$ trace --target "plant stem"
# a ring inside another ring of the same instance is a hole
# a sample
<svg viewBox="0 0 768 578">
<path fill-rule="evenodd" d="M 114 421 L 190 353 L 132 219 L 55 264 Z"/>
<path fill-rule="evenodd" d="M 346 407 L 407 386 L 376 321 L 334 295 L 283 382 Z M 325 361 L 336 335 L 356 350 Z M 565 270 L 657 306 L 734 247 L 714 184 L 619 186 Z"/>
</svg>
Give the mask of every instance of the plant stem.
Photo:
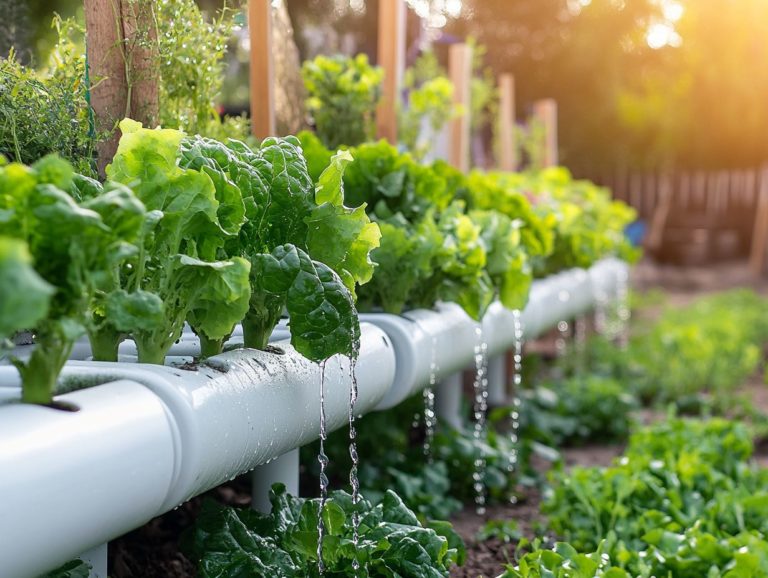
<svg viewBox="0 0 768 578">
<path fill-rule="evenodd" d="M 257 311 L 252 308 L 246 315 L 242 323 L 243 327 L 244 345 L 245 347 L 254 349 L 265 350 L 267 346 L 272 332 L 279 321 L 282 308 L 273 309 L 269 308 L 264 308 Z"/>
<path fill-rule="evenodd" d="M 48 405 L 52 403 L 53 395 L 58 377 L 62 368 L 66 362 L 73 346 L 73 342 L 63 339 L 55 335 L 42 335 L 38 340 L 35 348 L 26 363 L 16 359 L 12 360 L 21 375 L 22 383 L 22 403 Z"/>
<path fill-rule="evenodd" d="M 121 333 L 116 330 L 109 324 L 106 324 L 100 328 L 89 332 L 89 341 L 91 346 L 93 361 L 118 362 L 118 349 L 123 337 Z"/>
<path fill-rule="evenodd" d="M 211 339 L 202 334 L 197 334 L 200 340 L 201 350 L 200 359 L 206 359 L 212 356 L 220 354 L 223 350 L 223 346 L 226 338 L 216 339 Z"/>
</svg>

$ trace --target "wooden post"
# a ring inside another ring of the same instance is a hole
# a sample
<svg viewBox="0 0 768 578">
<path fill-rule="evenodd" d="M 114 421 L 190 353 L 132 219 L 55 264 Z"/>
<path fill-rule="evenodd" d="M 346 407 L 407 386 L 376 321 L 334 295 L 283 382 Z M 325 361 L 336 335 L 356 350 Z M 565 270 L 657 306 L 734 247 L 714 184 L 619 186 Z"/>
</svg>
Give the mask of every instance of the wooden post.
<svg viewBox="0 0 768 578">
<path fill-rule="evenodd" d="M 110 162 L 116 151 L 120 135 L 116 127 L 118 122 L 125 117 L 130 117 L 152 127 L 157 124 L 159 110 L 157 34 L 153 4 L 149 2 L 131 2 L 127 0 L 84 0 L 84 6 L 87 34 L 87 52 L 90 78 L 93 83 L 90 94 L 97 132 L 110 135 L 96 143 L 98 171 L 103 178 L 105 166 Z"/>
<path fill-rule="evenodd" d="M 752 274 L 755 278 L 761 277 L 765 264 L 766 250 L 768 242 L 768 166 L 761 171 L 756 213 L 753 230 L 752 242 L 750 254 L 750 267 Z"/>
<path fill-rule="evenodd" d="M 275 114 L 274 81 L 272 49 L 272 9 L 271 0 L 248 0 L 248 21 L 250 41 L 250 95 L 251 131 L 254 137 L 260 140 L 275 135 Z"/>
<path fill-rule="evenodd" d="M 500 149 L 499 167 L 504 171 L 516 171 L 518 166 L 516 134 L 515 89 L 514 78 L 512 74 L 502 74 L 499 79 L 500 101 L 499 135 Z"/>
<path fill-rule="evenodd" d="M 543 159 L 544 167 L 550 167 L 557 166 L 559 162 L 558 153 L 558 141 L 557 126 L 558 122 L 557 107 L 557 102 L 553 99 L 545 99 L 534 102 L 534 115 L 543 124 L 545 137 Z"/>
<path fill-rule="evenodd" d="M 120 3 L 109 0 L 84 0 L 84 6 L 87 34 L 86 44 L 90 78 L 94 81 L 90 93 L 90 98 L 95 117 L 96 131 L 100 133 L 112 132 L 128 110 L 126 69 L 121 49 L 122 37 Z M 116 152 L 119 136 L 116 130 L 110 137 L 97 142 L 97 164 L 100 175 L 104 177 L 104 169 Z"/>
<path fill-rule="evenodd" d="M 132 2 L 128 0 L 122 0 L 121 5 L 123 37 L 125 41 L 125 50 L 129 62 L 127 82 L 129 87 L 130 99 L 128 117 L 141 122 L 146 126 L 153 128 L 159 124 L 159 68 L 158 64 L 159 58 L 157 39 L 157 21 L 153 2 Z"/>
<path fill-rule="evenodd" d="M 454 88 L 454 103 L 462 107 L 464 113 L 451 121 L 451 138 L 449 156 L 449 162 L 455 167 L 464 172 L 468 171 L 470 167 L 469 147 L 470 143 L 470 95 L 472 67 L 472 47 L 466 44 L 452 44 L 449 51 L 449 75 Z"/>
<path fill-rule="evenodd" d="M 378 65 L 383 68 L 384 73 L 382 97 L 377 108 L 376 120 L 378 137 L 385 139 L 393 145 L 397 145 L 397 113 L 404 70 L 405 35 L 405 4 L 403 0 L 379 0 L 378 43 Z"/>
</svg>

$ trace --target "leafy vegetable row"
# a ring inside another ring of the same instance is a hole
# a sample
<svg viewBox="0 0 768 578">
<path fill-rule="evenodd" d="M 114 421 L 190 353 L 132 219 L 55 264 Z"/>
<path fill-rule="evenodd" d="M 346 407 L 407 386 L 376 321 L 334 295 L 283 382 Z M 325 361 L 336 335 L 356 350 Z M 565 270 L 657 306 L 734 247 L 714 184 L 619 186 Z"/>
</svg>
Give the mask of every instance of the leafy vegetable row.
<svg viewBox="0 0 768 578">
<path fill-rule="evenodd" d="M 0 168 L 0 235 L 15 243 L 2 265 L 10 274 L 6 293 L 31 301 L 25 306 L 4 298 L 4 305 L 19 311 L 2 316 L 0 339 L 22 329 L 35 329 L 37 347 L 28 360 L 14 360 L 22 375 L 25 402 L 48 403 L 58 374 L 80 335 L 88 333 L 95 360 L 116 361 L 119 343 L 129 337 L 136 342 L 140 362 L 161 363 L 187 323 L 200 338 L 203 358 L 221 352 L 237 323 L 243 323 L 244 346 L 263 349 L 282 315 L 288 314 L 294 348 L 316 362 L 336 354 L 355 355 L 359 336 L 357 309 L 398 313 L 413 307 L 430 307 L 439 300 L 457 302 L 478 321 L 496 297 L 508 308 L 523 308 L 534 271 L 547 272 L 565 233 L 560 232 L 572 212 L 590 224 L 591 259 L 623 251 L 622 227 L 632 213 L 609 200 L 605 191 L 585 184 L 563 182 L 553 189 L 561 203 L 532 205 L 523 193 L 501 183 L 512 176 L 474 173 L 467 177 L 444 163 L 424 167 L 382 141 L 333 154 L 311 135 L 267 139 L 253 148 L 233 139 L 225 143 L 168 129 L 149 130 L 128 118 L 121 123 L 122 137 L 104 183 L 75 173 L 68 162 L 49 156 L 30 167 L 15 163 Z M 591 260 L 560 257 L 557 264 L 587 266 Z M 13 290 L 15 275 L 34 287 L 22 293 Z"/>
<path fill-rule="evenodd" d="M 140 362 L 161 363 L 187 322 L 200 337 L 204 356 L 220 352 L 236 323 L 243 321 L 245 346 L 263 349 L 284 308 L 290 314 L 293 346 L 312 360 L 323 360 L 337 353 L 354 355 L 360 331 L 353 298 L 355 284 L 371 277 L 370 249 L 378 244 L 379 232 L 362 211 L 344 207 L 340 176 L 349 160 L 347 152 L 335 156 L 315 184 L 308 175 L 301 150 L 295 138 L 267 139 L 253 150 L 234 140 L 228 145 L 166 129 L 149 130 L 128 119 L 121 124 L 123 135 L 105 184 L 74 173 L 67 162 L 50 156 L 29 167 L 15 163 L 0 168 L 0 235 L 11 239 L 3 265 L 9 276 L 3 287 L 18 299 L 38 299 L 18 308 L 25 314 L 3 316 L 3 338 L 22 328 L 36 328 L 36 348 L 28 360 L 14 360 L 22 375 L 25 402 L 48 403 L 59 372 L 77 338 L 87 331 L 96 360 L 117 360 L 117 345 L 129 335 L 136 342 Z M 37 290 L 18 294 L 13 279 L 20 278 Z M 24 270 L 33 262 L 36 273 Z"/>
<path fill-rule="evenodd" d="M 749 462 L 753 450 L 750 434 L 744 425 L 723 420 L 701 421 L 671 420 L 633 434 L 625 455 L 610 468 L 574 468 L 567 474 L 561 471 L 555 475 L 553 492 L 544 505 L 553 530 L 571 544 L 558 544 L 554 550 L 536 548 L 507 570 L 503 578 L 551 576 L 582 578 L 649 578 L 653 576 L 674 576 L 680 578 L 760 577 L 768 574 L 768 546 L 766 520 L 768 471 Z"/>
</svg>

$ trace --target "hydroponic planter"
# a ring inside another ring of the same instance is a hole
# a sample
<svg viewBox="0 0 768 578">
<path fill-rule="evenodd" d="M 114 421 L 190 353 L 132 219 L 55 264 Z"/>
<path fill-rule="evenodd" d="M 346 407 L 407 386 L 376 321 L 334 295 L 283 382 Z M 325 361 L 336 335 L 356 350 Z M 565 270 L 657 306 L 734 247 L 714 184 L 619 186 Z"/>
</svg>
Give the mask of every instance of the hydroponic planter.
<svg viewBox="0 0 768 578">
<path fill-rule="evenodd" d="M 400 316 L 388 314 L 363 314 L 360 318 L 381 328 L 391 339 L 395 350 L 397 363 L 394 386 L 376 409 L 382 410 L 393 407 L 428 384 L 432 367 L 437 381 L 472 365 L 474 357 L 474 350 L 480 338 L 477 334 L 478 325 L 456 304 L 440 304 L 433 310 L 412 310 Z M 605 259 L 588 270 L 572 269 L 532 283 L 528 304 L 521 314 L 524 339 L 531 339 L 556 326 L 560 321 L 572 319 L 583 314 L 594 306 L 599 295 L 604 294 L 607 299 L 614 296 L 622 276 L 628 275 L 628 264 L 615 259 Z M 514 313 L 495 301 L 482 320 L 482 337 L 490 357 L 498 356 L 513 347 L 515 342 Z"/>
<path fill-rule="evenodd" d="M 58 399 L 77 405 L 81 410 L 73 412 L 22 404 L 0 405 L 0 574 L 5 578 L 27 578 L 48 571 L 109 539 L 117 537 L 149 521 L 166 503 L 174 481 L 180 437 L 166 405 L 148 389 L 136 383 L 120 380 L 108 384 L 64 395 Z"/>
<path fill-rule="evenodd" d="M 401 316 L 388 314 L 361 314 L 361 319 L 377 326 L 387 333 L 393 344 L 396 358 L 396 368 L 393 386 L 376 409 L 382 410 L 394 407 L 429 383 L 430 375 L 434 370 L 436 379 L 456 373 L 471 363 L 474 355 L 474 348 L 478 341 L 476 333 L 477 324 L 456 304 L 441 304 L 434 310 L 413 310 Z"/>
<path fill-rule="evenodd" d="M 100 544 L 141 525 L 190 498 L 318 438 L 320 427 L 320 367 L 295 352 L 288 342 L 278 342 L 283 354 L 241 349 L 213 357 L 194 371 L 174 367 L 119 363 L 69 362 L 61 376 L 67 384 L 99 385 L 56 397 L 83 408 L 74 413 L 17 403 L 0 405 L 0 472 L 14 472 L 0 477 L 0 558 L 3 578 L 32 577 L 51 569 Z M 366 413 L 378 405 L 393 383 L 395 362 L 393 346 L 382 330 L 363 323 L 359 358 L 355 370 L 359 391 L 356 413 Z M 328 432 L 343 426 L 348 419 L 351 372 L 349 360 L 338 355 L 325 363 L 325 409 Z M 5 383 L 4 398 L 19 397 L 18 383 Z M 13 368 L 5 367 L 0 375 L 8 377 Z"/>
</svg>

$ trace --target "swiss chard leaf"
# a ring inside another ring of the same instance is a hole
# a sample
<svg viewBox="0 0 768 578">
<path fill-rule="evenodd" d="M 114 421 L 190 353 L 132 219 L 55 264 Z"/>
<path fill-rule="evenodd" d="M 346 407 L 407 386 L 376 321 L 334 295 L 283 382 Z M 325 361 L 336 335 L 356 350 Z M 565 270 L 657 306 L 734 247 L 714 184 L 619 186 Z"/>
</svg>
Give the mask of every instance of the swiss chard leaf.
<svg viewBox="0 0 768 578">
<path fill-rule="evenodd" d="M 284 305 L 290 315 L 291 339 L 296 349 L 311 360 L 321 361 L 335 354 L 355 355 L 359 342 L 359 325 L 354 304 L 350 294 L 339 277 L 326 265 L 312 260 L 304 251 L 290 244 L 276 247 L 270 254 L 260 254 L 253 257 L 252 266 L 252 285 L 256 296 L 260 299 L 259 307 L 267 298 L 273 311 L 280 311 Z M 245 318 L 244 329 L 248 330 L 249 319 Z"/>
</svg>

